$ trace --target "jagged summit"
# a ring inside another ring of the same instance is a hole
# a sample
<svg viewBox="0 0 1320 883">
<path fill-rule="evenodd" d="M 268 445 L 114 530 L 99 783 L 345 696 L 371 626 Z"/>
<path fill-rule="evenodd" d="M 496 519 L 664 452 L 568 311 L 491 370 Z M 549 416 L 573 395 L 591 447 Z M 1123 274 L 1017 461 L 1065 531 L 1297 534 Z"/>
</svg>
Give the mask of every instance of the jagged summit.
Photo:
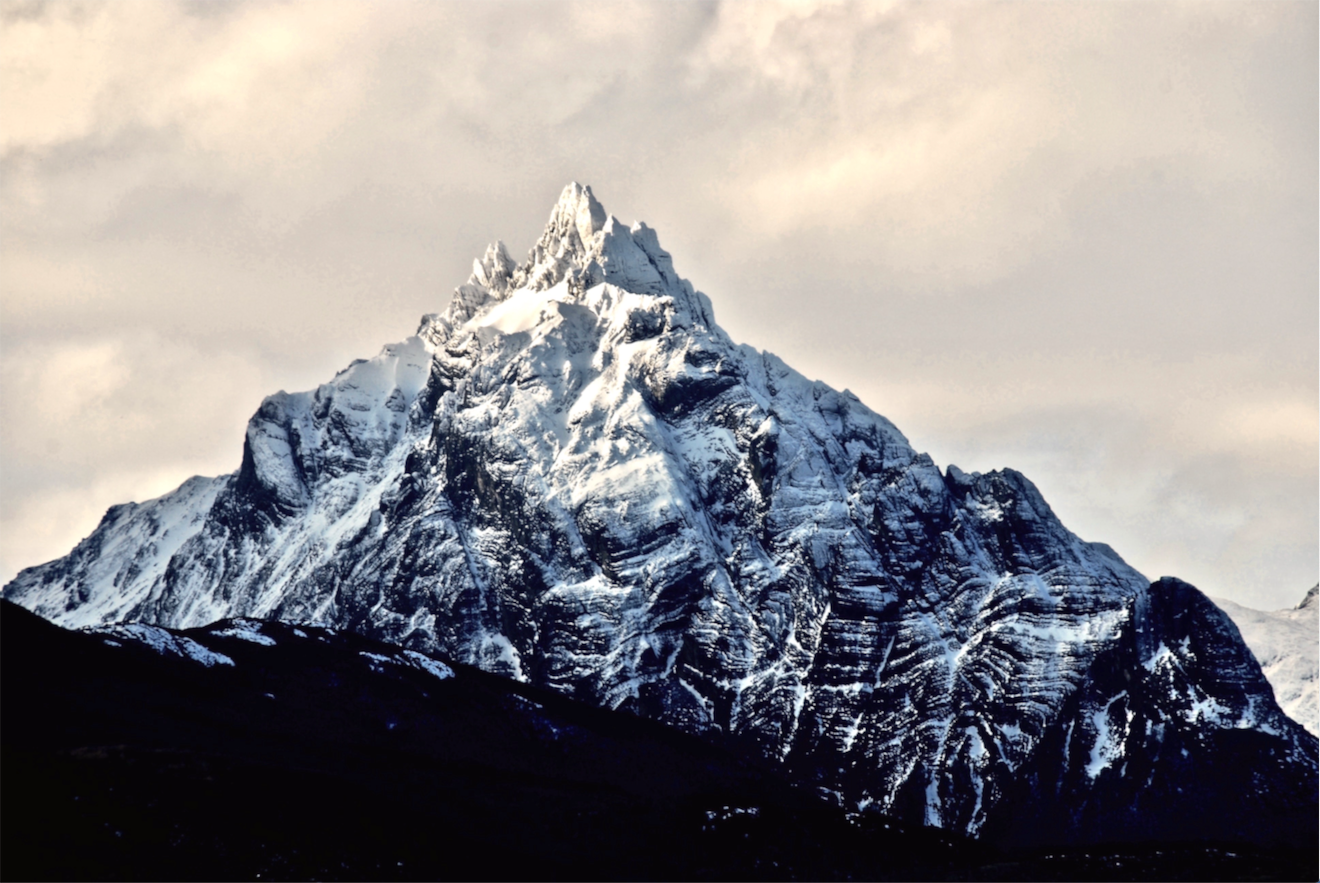
<svg viewBox="0 0 1320 883">
<path fill-rule="evenodd" d="M 609 217 L 589 187 L 580 186 L 576 181 L 565 188 L 552 212 L 544 232 L 532 250 L 527 263 L 533 267 L 541 266 L 549 259 L 572 256 L 586 264 L 585 257 L 598 232 L 603 230 Z"/>
<path fill-rule="evenodd" d="M 849 394 L 804 377 L 773 355 L 733 343 L 714 322 L 708 299 L 678 275 L 653 230 L 608 216 L 587 187 L 569 185 L 525 261 L 517 265 L 499 242 L 489 248 L 443 313 L 426 317 L 417 335 L 347 369 L 316 391 L 270 396 L 251 419 L 238 472 L 189 484 L 155 501 L 116 509 L 66 558 L 21 572 L 3 595 L 69 626 L 136 620 L 178 629 L 236 616 L 320 622 L 403 644 L 696 732 L 721 731 L 810 778 L 843 803 L 965 832 L 1072 839 L 1191 835 L 1189 818 L 1218 836 L 1247 818 L 1253 831 L 1293 830 L 1297 805 L 1314 807 L 1316 741 L 1282 714 L 1237 635 L 1181 585 L 1152 585 L 1108 547 L 1083 541 L 1065 528 L 1028 479 L 1016 472 L 944 473 L 891 423 Z M 1257 769 L 1268 754 L 1273 771 L 1245 790 L 1206 769 Z M 1025 828 L 1009 823 L 1027 807 L 1043 816 Z M 1152 808 L 1133 803 L 1133 769 Z"/>
<path fill-rule="evenodd" d="M 679 310 L 694 315 L 707 324 L 714 324 L 709 300 L 675 272 L 671 255 L 660 246 L 656 232 L 641 221 L 629 228 L 605 210 L 589 188 L 574 182 L 565 188 L 550 215 L 546 227 L 524 262 L 516 265 L 502 240 L 490 245 L 482 257 L 474 261 L 473 272 L 466 284 L 458 288 L 445 317 L 452 326 L 460 325 L 518 291 L 551 292 L 563 284 L 560 300 L 580 301 L 586 291 L 604 282 L 634 294 L 672 297 Z"/>
</svg>

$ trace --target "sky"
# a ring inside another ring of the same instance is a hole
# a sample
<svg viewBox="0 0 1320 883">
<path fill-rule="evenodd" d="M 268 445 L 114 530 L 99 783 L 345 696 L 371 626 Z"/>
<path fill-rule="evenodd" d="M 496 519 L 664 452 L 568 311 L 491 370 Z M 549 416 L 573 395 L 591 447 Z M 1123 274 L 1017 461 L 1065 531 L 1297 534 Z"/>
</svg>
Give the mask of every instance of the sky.
<svg viewBox="0 0 1320 883">
<path fill-rule="evenodd" d="M 66 553 L 114 503 L 157 497 L 193 474 L 226 474 L 239 466 L 245 422 L 268 393 L 313 388 L 345 365 L 413 333 L 422 314 L 441 310 L 490 241 L 525 255 L 567 182 L 588 183 L 610 213 L 654 226 L 680 273 L 711 297 L 718 320 L 734 339 L 776 353 L 806 375 L 854 392 L 942 465 L 1025 472 L 1075 534 L 1109 544 L 1146 576 L 1177 575 L 1213 595 L 1265 610 L 1295 605 L 1320 574 L 1320 224 L 1317 3 L 1193 3 L 483 2 L 4 2 L 0 2 L 0 579 Z"/>
</svg>

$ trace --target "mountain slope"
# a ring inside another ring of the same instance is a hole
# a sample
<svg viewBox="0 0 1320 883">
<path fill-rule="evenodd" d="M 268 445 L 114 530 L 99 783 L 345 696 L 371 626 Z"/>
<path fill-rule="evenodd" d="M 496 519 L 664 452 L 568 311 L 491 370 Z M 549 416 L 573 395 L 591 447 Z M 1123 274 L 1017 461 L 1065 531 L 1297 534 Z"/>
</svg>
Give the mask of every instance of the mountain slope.
<svg viewBox="0 0 1320 883">
<path fill-rule="evenodd" d="M 1136 625 L 1102 652 L 1029 763 L 1017 775 L 997 817 L 996 841 L 1010 843 L 1045 843 L 1086 839 L 1125 839 L 1140 828 L 1142 840 L 1192 840 L 1211 829 L 1233 839 L 1282 844 L 1315 843 L 1317 821 L 1314 747 L 1300 727 L 1277 709 L 1265 679 L 1228 616 L 1188 583 L 1165 577 L 1154 584 L 1134 616 Z M 1303 778 L 1294 782 L 1276 774 L 1285 769 Z"/>
<path fill-rule="evenodd" d="M 1316 602 L 1320 586 L 1312 588 L 1295 608 L 1266 612 L 1247 608 L 1228 600 L 1216 598 L 1215 602 L 1232 618 L 1270 683 L 1281 709 L 1314 735 L 1320 735 L 1320 603 Z"/>
<path fill-rule="evenodd" d="M 1224 674 L 1197 667 L 1190 645 L 1158 640 L 1162 598 L 1108 547 L 1084 542 L 1065 529 L 1028 479 L 1010 470 L 982 475 L 941 469 L 855 396 L 806 379 L 772 355 L 734 344 L 714 322 L 710 301 L 675 273 L 653 230 L 609 217 L 588 189 L 570 185 L 523 265 L 492 245 L 442 315 L 427 316 L 415 337 L 347 370 L 313 393 L 270 396 L 249 424 L 240 471 L 108 518 L 68 558 L 22 572 L 3 595 L 57 622 L 76 626 L 125 618 L 184 628 L 235 615 L 323 622 L 455 659 L 695 732 L 722 730 L 834 790 L 848 802 L 973 835 L 985 828 L 1068 715 L 1096 713 L 1076 708 L 1108 651 L 1129 644 L 1143 648 L 1137 675 L 1167 657 L 1185 676 L 1157 698 L 1170 716 L 1242 682 L 1250 696 L 1222 700 L 1224 712 L 1191 718 L 1196 729 L 1259 730 L 1284 760 L 1279 789 L 1315 796 L 1316 742 L 1277 710 L 1249 655 Z M 1068 769 L 1085 771 L 1138 738 L 1130 730 L 1082 722 Z M 1141 837 L 1148 823 L 1130 818 L 1106 828 L 1108 837 Z M 1213 644 L 1241 645 L 1232 626 L 1208 629 Z M 1103 777 L 1084 775 L 1083 790 L 1104 802 Z M 1233 835 L 1228 813 L 1205 836 Z M 1096 836 L 1073 826 L 1070 839 Z"/>
</svg>

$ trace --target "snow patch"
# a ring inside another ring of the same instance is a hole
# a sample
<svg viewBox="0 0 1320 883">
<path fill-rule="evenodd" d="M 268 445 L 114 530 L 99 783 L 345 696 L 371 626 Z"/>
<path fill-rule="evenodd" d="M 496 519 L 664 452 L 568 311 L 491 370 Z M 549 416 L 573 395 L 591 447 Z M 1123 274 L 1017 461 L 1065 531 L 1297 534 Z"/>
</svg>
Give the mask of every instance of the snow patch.
<svg viewBox="0 0 1320 883">
<path fill-rule="evenodd" d="M 1147 671 L 1152 673 L 1163 664 L 1175 664 L 1176 660 L 1171 650 L 1161 641 L 1156 650 L 1143 664 Z"/>
<path fill-rule="evenodd" d="M 1120 732 L 1110 724 L 1110 709 L 1117 702 L 1127 696 L 1127 691 L 1122 691 L 1113 697 L 1100 709 L 1089 716 L 1096 733 L 1096 737 L 1090 753 L 1090 758 L 1085 768 L 1088 777 L 1094 781 L 1102 771 L 1124 756 L 1125 752 L 1125 732 Z"/>
<path fill-rule="evenodd" d="M 276 641 L 272 638 L 261 633 L 259 623 L 251 621 L 236 621 L 229 628 L 212 630 L 209 633 L 218 637 L 229 637 L 264 646 L 276 646 Z"/>
<path fill-rule="evenodd" d="M 422 670 L 441 680 L 452 678 L 456 675 L 451 667 L 441 662 L 416 651 L 410 650 L 404 650 L 402 654 L 413 666 Z"/>
<path fill-rule="evenodd" d="M 508 335 L 530 331 L 541 322 L 552 301 L 567 294 L 567 286 L 562 283 L 546 291 L 537 291 L 524 289 L 515 293 L 507 299 L 497 304 L 475 322 L 480 327 L 492 328 Z"/>
<path fill-rule="evenodd" d="M 368 651 L 359 651 L 358 655 L 368 660 L 371 670 L 377 673 L 384 673 L 384 664 L 389 664 L 396 663 L 396 660 L 388 656 Z"/>
<path fill-rule="evenodd" d="M 87 632 L 104 636 L 110 636 L 146 646 L 163 655 L 170 655 L 191 660 L 207 667 L 219 665 L 235 666 L 234 660 L 226 655 L 215 652 L 188 637 L 173 634 L 161 627 L 140 623 L 90 628 Z"/>
</svg>

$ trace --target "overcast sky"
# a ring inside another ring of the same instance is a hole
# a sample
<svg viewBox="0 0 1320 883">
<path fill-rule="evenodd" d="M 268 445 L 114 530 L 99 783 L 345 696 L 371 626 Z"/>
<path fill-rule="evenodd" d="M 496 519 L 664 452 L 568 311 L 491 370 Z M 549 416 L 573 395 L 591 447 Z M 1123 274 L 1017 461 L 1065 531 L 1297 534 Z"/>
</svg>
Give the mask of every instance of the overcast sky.
<svg viewBox="0 0 1320 883">
<path fill-rule="evenodd" d="M 943 466 L 1021 469 L 1079 536 L 1108 543 L 1147 576 L 1178 575 L 1212 594 L 1266 610 L 1296 604 L 1318 575 L 1318 168 L 1317 3 L 876 4 L 802 3 L 141 3 L 3 3 L 0 16 L 0 578 L 67 552 L 113 503 L 156 497 L 192 475 L 236 470 L 246 421 L 267 393 L 314 387 L 347 363 L 412 334 L 422 313 L 441 310 L 488 242 L 502 238 L 517 257 L 527 253 L 565 183 L 585 182 L 621 221 L 646 220 L 734 338 L 774 352 L 808 375 L 855 392 Z"/>
</svg>

